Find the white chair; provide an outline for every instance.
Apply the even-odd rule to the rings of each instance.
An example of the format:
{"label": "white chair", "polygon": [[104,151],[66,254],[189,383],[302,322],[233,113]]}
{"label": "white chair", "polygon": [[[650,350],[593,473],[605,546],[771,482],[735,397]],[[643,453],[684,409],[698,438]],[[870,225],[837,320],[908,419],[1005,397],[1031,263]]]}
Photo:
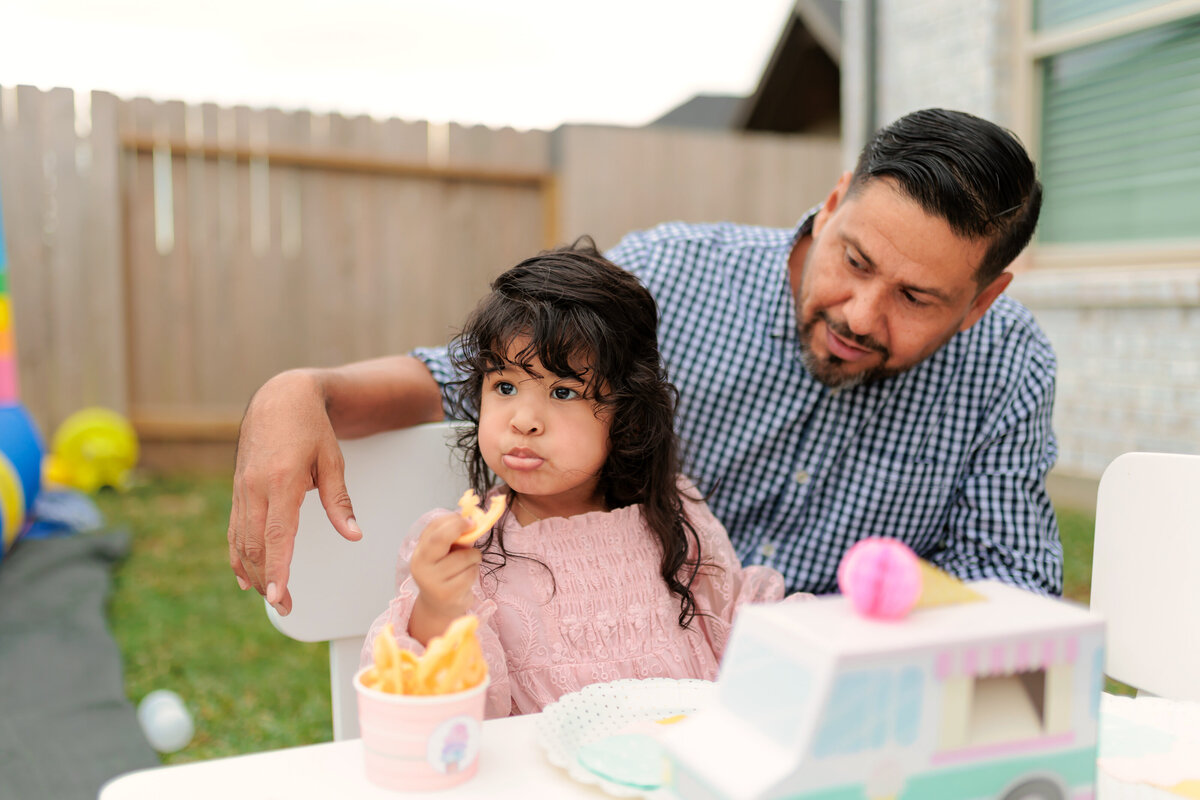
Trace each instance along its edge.
{"label": "white chair", "polygon": [[414,521],[423,513],[435,507],[452,508],[467,485],[463,466],[450,447],[453,423],[437,423],[340,442],[345,462],[346,485],[364,538],[358,542],[347,542],[332,528],[315,490],[308,493],[301,508],[289,582],[294,607],[285,618],[266,605],[268,616],[277,629],[293,639],[310,642],[330,641],[330,674],[334,740],[359,736],[357,705],[352,679],[357,668],[363,641],[372,621],[385,609],[394,595],[396,556]]}
{"label": "white chair", "polygon": [[1106,618],[1106,674],[1145,693],[1174,699],[1200,702],[1200,456],[1156,453],[1127,453],[1115,459],[1103,473],[1098,492],[1090,605]]}

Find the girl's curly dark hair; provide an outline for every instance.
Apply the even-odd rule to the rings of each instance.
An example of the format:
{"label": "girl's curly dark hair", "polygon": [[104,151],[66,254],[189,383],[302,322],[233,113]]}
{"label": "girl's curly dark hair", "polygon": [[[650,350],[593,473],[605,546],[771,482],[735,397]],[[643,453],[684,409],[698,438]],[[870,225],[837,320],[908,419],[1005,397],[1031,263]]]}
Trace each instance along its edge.
{"label": "girl's curly dark hair", "polygon": [[[450,357],[463,379],[446,387],[446,397],[456,417],[474,423],[461,429],[458,441],[472,486],[481,496],[497,482],[478,448],[478,428],[482,386],[485,374],[503,368],[514,340],[526,336],[530,342],[511,361],[529,371],[533,356],[557,376],[582,381],[586,396],[610,415],[611,450],[600,474],[599,487],[610,510],[640,503],[644,520],[660,541],[663,553],[660,572],[671,592],[680,598],[679,625],[687,627],[697,612],[691,587],[700,566],[699,537],[684,513],[677,478],[681,468],[678,444],[673,425],[678,392],[668,379],[657,344],[658,309],[652,297],[636,277],[604,258],[588,236],[568,247],[547,251],[524,261],[499,276],[451,344]],[[503,519],[483,542],[485,552],[498,551],[500,562],[488,562],[494,571],[511,555],[503,547]],[[689,543],[697,555],[688,559]]]}

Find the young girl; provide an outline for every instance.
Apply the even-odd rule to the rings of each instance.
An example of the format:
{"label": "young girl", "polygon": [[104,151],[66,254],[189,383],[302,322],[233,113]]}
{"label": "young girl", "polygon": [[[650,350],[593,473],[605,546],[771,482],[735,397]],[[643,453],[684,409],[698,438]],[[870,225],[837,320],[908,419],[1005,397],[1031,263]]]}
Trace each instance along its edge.
{"label": "young girl", "polygon": [[487,717],[536,712],[563,695],[594,682],[653,677],[714,679],[738,604],[781,600],[785,591],[781,574],[767,567],[742,568],[725,532],[692,486],[682,478],[673,425],[675,390],[666,378],[657,345],[657,308],[650,294],[632,275],[603,258],[589,241],[528,259],[499,277],[451,346],[455,365],[466,378],[455,386],[458,417],[472,421],[460,438],[472,484],[478,493],[505,493],[508,508],[488,535],[471,548],[453,544],[469,526],[460,514],[436,509],[419,519],[400,565],[398,595],[371,627],[362,660],[369,664],[374,637],[391,621],[400,645],[418,653],[456,617],[474,612],[491,680],[487,701]]}

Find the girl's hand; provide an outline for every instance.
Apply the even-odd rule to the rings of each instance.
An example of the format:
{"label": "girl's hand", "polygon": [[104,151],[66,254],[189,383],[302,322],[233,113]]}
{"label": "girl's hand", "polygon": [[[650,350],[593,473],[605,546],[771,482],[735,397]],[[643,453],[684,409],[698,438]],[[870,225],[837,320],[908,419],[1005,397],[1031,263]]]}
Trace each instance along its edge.
{"label": "girl's hand", "polygon": [[410,562],[411,574],[419,589],[409,623],[409,635],[426,645],[434,637],[442,634],[451,622],[469,611],[473,601],[472,589],[477,579],[483,553],[473,547],[456,545],[454,540],[469,529],[470,525],[460,514],[446,514],[435,519],[422,532]]}

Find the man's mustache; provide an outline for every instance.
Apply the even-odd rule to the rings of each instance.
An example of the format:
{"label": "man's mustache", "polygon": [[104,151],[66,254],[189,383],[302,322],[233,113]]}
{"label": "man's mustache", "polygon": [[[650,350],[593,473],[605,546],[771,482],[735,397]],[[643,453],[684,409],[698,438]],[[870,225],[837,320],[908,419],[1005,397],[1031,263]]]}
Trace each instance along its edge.
{"label": "man's mustache", "polygon": [[842,338],[860,347],[877,352],[883,356],[885,363],[890,355],[887,348],[869,335],[858,335],[851,330],[846,323],[833,320],[825,310],[817,312],[817,317],[826,323],[829,329]]}

